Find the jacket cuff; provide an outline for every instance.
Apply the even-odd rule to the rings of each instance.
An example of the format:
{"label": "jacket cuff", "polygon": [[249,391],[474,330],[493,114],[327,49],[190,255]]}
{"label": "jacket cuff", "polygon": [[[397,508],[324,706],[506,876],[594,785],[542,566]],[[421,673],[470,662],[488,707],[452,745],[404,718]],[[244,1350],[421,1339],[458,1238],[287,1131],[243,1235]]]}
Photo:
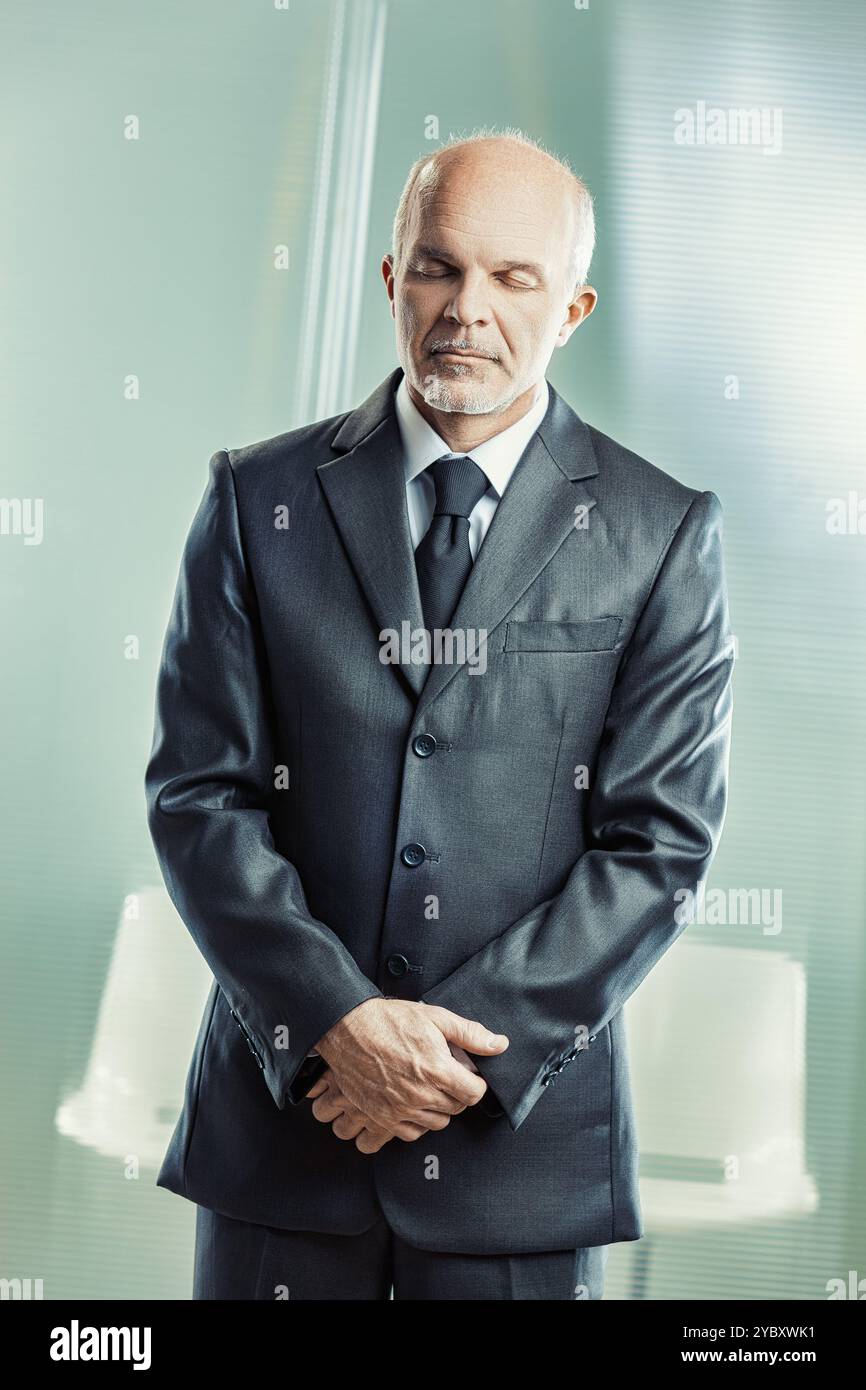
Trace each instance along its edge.
{"label": "jacket cuff", "polygon": [[231,1015],[243,1034],[274,1101],[279,1109],[285,1108],[286,1103],[297,1104],[303,1100],[307,1091],[327,1067],[325,1059],[317,1055],[309,1056],[311,1049],[341,1019],[367,999],[383,997],[382,992],[368,979],[347,988],[341,1000],[331,999],[327,1013],[321,1012],[318,1022],[308,1023],[305,1034],[296,1045],[283,1049],[265,1046],[262,1041],[264,1030],[260,1027],[255,1033],[234,1007],[230,1008]]}
{"label": "jacket cuff", "polygon": [[[476,1108],[492,1118],[504,1115],[512,1131],[516,1132],[555,1079],[582,1049],[575,1043],[573,1033],[567,1043],[542,1051],[545,1042],[543,1024],[536,1020],[534,1027],[524,1019],[519,1025],[509,1027],[501,1012],[494,1007],[486,1011],[499,1022],[499,1030],[509,1036],[509,1045],[505,1052],[491,1056],[472,1054],[473,1062],[489,1089]],[[471,986],[450,976],[421,996],[424,1003],[441,1006],[463,1017],[476,1019],[480,1011]],[[593,1033],[586,1046],[596,1039]]]}
{"label": "jacket cuff", "polygon": [[290,1104],[294,1105],[298,1104],[305,1099],[307,1093],[327,1068],[327,1063],[317,1053],[304,1060],[290,1084],[287,1093]]}
{"label": "jacket cuff", "polygon": [[[518,1077],[513,1083],[508,1075],[500,1075],[501,1068],[491,1066],[507,1056],[507,1052],[499,1057],[474,1057],[479,1072],[488,1085],[488,1091],[478,1106],[485,1114],[494,1117],[505,1115],[512,1130],[517,1130],[549,1087],[581,1051],[595,1040],[596,1034],[591,1034],[583,1048],[571,1040],[570,1047],[551,1051],[528,1085]],[[510,1040],[508,1052],[514,1045],[514,1040]]]}

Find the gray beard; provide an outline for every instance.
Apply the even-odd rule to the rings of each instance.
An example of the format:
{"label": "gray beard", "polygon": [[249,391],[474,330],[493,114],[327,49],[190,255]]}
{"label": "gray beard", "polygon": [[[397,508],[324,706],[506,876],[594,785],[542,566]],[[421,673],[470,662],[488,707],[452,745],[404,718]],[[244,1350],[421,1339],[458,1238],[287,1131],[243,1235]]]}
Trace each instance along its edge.
{"label": "gray beard", "polygon": [[422,377],[418,388],[426,404],[444,413],[460,413],[469,415],[496,414],[504,413],[521,392],[509,393],[502,397],[489,387],[480,386],[467,388],[463,383],[450,382],[433,373]]}

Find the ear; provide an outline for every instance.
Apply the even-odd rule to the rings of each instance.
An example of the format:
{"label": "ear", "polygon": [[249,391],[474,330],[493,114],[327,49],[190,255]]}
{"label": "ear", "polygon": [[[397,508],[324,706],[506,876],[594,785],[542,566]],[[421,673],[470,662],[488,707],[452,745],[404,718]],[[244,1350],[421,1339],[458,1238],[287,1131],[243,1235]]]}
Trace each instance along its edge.
{"label": "ear", "polygon": [[394,303],[394,263],[392,253],[387,253],[383,258],[381,265],[381,272],[384,279],[393,317],[395,312]]}
{"label": "ear", "polygon": [[597,292],[591,286],[584,286],[567,308],[566,315],[555,341],[555,346],[563,346],[568,340],[579,325],[592,313],[596,306],[598,298]]}

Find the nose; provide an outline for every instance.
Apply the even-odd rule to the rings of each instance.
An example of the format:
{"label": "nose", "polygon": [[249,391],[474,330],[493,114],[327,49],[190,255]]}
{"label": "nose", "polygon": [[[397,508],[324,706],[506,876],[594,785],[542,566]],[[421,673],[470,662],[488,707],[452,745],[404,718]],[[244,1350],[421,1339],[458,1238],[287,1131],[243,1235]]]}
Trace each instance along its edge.
{"label": "nose", "polygon": [[465,327],[474,324],[483,324],[489,321],[489,307],[486,297],[484,277],[465,275],[460,277],[453,294],[449,300],[444,312],[444,318]]}

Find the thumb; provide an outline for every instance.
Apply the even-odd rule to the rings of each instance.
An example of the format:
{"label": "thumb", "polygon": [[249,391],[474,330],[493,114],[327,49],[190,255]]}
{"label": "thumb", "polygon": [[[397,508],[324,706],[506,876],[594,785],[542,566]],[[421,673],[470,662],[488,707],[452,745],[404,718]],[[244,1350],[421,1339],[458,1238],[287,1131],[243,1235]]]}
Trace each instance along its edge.
{"label": "thumb", "polygon": [[504,1035],[492,1033],[479,1022],[465,1018],[439,1006],[432,1006],[433,1020],[448,1041],[455,1043],[469,1053],[488,1055],[495,1055],[505,1050],[510,1040]]}

